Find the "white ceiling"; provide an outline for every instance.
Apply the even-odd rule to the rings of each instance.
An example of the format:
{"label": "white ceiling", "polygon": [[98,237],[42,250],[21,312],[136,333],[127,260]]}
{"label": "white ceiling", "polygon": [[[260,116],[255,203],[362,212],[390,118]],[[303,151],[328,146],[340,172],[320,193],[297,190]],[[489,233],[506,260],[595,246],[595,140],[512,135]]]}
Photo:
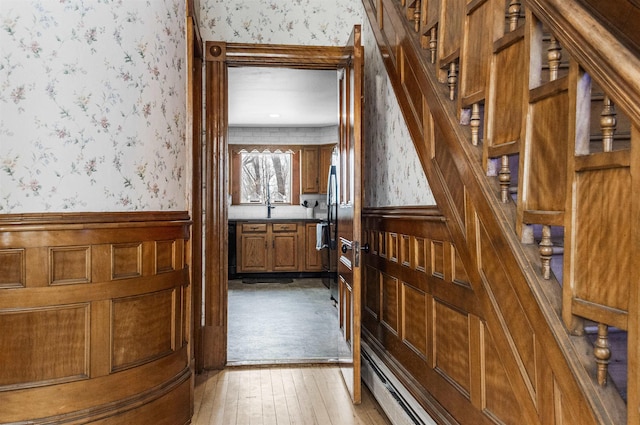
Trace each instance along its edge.
{"label": "white ceiling", "polygon": [[[267,127],[318,127],[338,124],[337,76],[336,70],[307,70],[280,68],[242,67],[238,68],[229,68],[228,74],[229,90],[229,114],[228,118],[230,126]],[[272,118],[271,114],[279,114]]]}

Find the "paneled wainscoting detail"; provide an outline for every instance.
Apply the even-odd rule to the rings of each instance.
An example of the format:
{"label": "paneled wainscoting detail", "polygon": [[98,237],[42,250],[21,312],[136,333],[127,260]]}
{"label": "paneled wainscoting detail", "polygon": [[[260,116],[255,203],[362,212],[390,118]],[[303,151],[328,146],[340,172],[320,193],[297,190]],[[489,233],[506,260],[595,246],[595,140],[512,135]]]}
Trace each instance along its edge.
{"label": "paneled wainscoting detail", "polygon": [[[363,241],[370,243],[370,252],[364,256],[363,307],[363,338],[368,345],[438,423],[524,423],[505,370],[496,353],[496,348],[485,324],[478,301],[471,288],[464,268],[449,235],[444,219],[436,208],[403,207],[368,209],[363,214]],[[456,412],[456,419],[452,418],[448,412]]]}
{"label": "paneled wainscoting detail", "polygon": [[190,221],[185,212],[154,212],[147,213],[28,214],[0,216],[0,419],[0,423],[49,424],[53,423],[148,424],[187,424],[190,419],[192,402],[192,378],[188,345],[190,330],[189,317],[190,291],[187,258]]}

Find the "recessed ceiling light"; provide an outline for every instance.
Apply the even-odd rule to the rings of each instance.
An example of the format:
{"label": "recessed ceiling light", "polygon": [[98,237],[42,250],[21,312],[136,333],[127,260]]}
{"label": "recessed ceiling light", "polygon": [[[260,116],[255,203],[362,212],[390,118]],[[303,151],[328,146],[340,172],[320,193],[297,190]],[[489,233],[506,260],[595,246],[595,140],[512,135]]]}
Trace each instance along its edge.
{"label": "recessed ceiling light", "polygon": [[276,113],[273,113],[269,114],[269,117],[272,118],[279,118],[280,116],[281,115]]}

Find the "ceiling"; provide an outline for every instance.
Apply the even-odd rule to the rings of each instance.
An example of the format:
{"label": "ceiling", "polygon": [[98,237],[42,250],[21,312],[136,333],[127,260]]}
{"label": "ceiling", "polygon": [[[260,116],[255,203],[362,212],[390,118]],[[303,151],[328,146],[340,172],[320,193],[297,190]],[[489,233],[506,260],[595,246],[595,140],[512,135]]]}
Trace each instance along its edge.
{"label": "ceiling", "polygon": [[228,121],[230,126],[261,127],[318,127],[338,125],[337,70],[308,70],[281,68],[240,67],[228,69],[229,95],[229,110]]}

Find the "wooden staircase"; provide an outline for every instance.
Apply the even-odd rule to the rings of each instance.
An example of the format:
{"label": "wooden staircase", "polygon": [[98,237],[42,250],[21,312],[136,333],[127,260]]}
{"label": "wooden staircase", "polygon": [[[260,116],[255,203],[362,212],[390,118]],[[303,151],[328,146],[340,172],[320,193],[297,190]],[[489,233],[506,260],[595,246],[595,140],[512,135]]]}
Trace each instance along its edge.
{"label": "wooden staircase", "polygon": [[[640,279],[640,201],[636,195],[640,187],[640,60],[636,30],[609,32],[607,24],[623,12],[640,23],[640,9],[630,1],[611,1],[610,12],[584,2],[560,0],[363,0],[385,65],[422,164],[482,312],[487,331],[493,341],[518,403],[520,420],[528,424],[640,424],[640,310],[638,283]],[[468,403],[486,412],[486,394],[476,395],[471,388]],[[491,423],[511,423],[494,412],[485,414]],[[608,370],[611,359],[616,359],[616,367]]]}

